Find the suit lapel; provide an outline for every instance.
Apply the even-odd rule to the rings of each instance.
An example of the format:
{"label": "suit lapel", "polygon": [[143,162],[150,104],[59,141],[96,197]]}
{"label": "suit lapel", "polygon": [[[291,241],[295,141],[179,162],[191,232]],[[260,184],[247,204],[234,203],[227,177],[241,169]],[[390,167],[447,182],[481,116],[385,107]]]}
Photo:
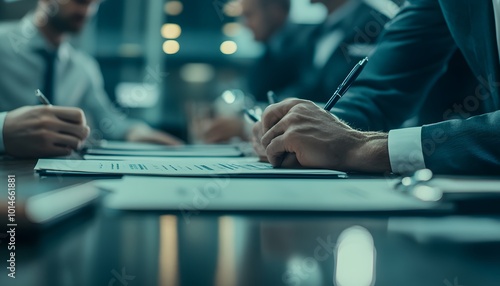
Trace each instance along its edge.
{"label": "suit lapel", "polygon": [[482,85],[490,91],[491,96],[486,99],[484,103],[489,111],[500,110],[500,98],[498,89],[500,80],[499,75],[500,60],[498,52],[496,36],[497,38],[492,0],[479,0],[475,1],[465,0],[440,0],[444,16],[448,24],[450,31],[458,46],[463,53],[472,70]]}

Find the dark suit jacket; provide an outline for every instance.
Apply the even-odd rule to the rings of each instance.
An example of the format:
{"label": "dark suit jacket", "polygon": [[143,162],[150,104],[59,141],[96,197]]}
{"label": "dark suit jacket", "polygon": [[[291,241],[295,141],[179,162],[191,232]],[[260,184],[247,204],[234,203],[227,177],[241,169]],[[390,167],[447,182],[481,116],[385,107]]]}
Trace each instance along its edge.
{"label": "dark suit jacket", "polygon": [[371,50],[374,46],[388,19],[388,18],[363,2],[362,1],[358,7],[343,18],[338,24],[327,30],[332,33],[339,29],[345,33],[341,43],[331,55],[324,66],[319,69],[315,68],[313,62],[316,46],[323,35],[323,25],[318,25],[315,29],[311,30],[306,41],[308,44],[302,52],[301,59],[301,66],[299,78],[295,83],[282,90],[278,90],[277,93],[280,99],[294,97],[307,99],[318,102],[326,102],[356,63],[369,54]]}
{"label": "dark suit jacket", "polygon": [[[334,113],[357,128],[368,130],[389,130],[399,127],[407,115],[420,108],[435,83],[445,72],[452,56],[456,53],[457,49],[462,53],[479,84],[472,93],[443,111],[443,119],[453,119],[430,125],[424,125],[422,129],[422,144],[426,166],[436,172],[443,173],[487,174],[500,174],[500,98],[498,90],[499,60],[492,0],[411,0],[387,28],[374,55],[372,56],[369,64],[351,90],[338,104]],[[478,111],[484,111],[484,114],[462,119]]]}
{"label": "dark suit jacket", "polygon": [[298,80],[302,64],[301,60],[301,55],[305,49],[307,37],[312,27],[311,25],[302,25],[289,23],[285,30],[280,32],[279,48],[273,51],[266,43],[264,54],[257,60],[247,76],[247,87],[249,92],[254,96],[257,101],[263,102],[267,102],[267,95],[268,91],[279,91],[292,84]]}

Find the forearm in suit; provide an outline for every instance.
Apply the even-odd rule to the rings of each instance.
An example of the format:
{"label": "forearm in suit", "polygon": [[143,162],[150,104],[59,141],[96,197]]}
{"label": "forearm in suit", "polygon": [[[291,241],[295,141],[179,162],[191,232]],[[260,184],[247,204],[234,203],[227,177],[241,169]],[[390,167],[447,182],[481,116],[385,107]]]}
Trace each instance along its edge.
{"label": "forearm in suit", "polygon": [[342,119],[356,128],[364,130],[385,131],[400,127],[403,122],[414,114],[420,107],[428,92],[439,78],[446,70],[448,61],[457,48],[443,17],[438,1],[432,0],[415,0],[409,2],[386,28],[375,51],[366,68],[347,94],[340,100],[333,112]]}
{"label": "forearm in suit", "polygon": [[422,131],[422,144],[425,163],[426,167],[438,173],[469,174],[500,174],[500,111],[489,113],[477,116],[464,120],[451,120],[429,125],[423,126]]}

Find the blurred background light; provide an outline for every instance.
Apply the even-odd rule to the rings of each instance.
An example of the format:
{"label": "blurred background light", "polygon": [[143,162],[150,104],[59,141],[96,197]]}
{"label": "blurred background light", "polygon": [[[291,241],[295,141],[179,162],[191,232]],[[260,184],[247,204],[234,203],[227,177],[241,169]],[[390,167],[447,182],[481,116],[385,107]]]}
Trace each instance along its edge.
{"label": "blurred background light", "polygon": [[180,46],[178,42],[174,40],[168,40],[164,42],[163,47],[163,51],[167,54],[175,54],[180,50]]}
{"label": "blurred background light", "polygon": [[167,1],[164,6],[164,10],[167,15],[172,16],[176,16],[181,14],[184,8],[182,2],[178,1]]}
{"label": "blurred background light", "polygon": [[237,44],[233,41],[225,41],[221,44],[220,49],[220,51],[224,54],[228,55],[236,53],[236,52],[238,48]]}
{"label": "blurred background light", "polygon": [[229,37],[233,37],[237,35],[241,30],[241,24],[234,22],[230,22],[232,23],[227,23],[223,26],[222,30],[224,34],[225,35]]}
{"label": "blurred background light", "polygon": [[226,91],[222,94],[222,98],[226,103],[231,104],[235,102],[236,98],[236,96],[230,91]]}
{"label": "blurred background light", "polygon": [[175,39],[177,38],[181,35],[182,31],[181,27],[177,24],[167,23],[168,24],[164,24],[161,29],[161,34],[164,38],[169,39]]}
{"label": "blurred background light", "polygon": [[223,10],[225,15],[229,16],[230,17],[237,17],[241,16],[242,12],[242,10],[241,3],[238,1],[228,1],[224,6]]}
{"label": "blurred background light", "polygon": [[130,43],[125,43],[119,46],[119,48],[118,53],[120,56],[130,58],[142,56],[143,52],[142,46],[138,44]]}
{"label": "blurred background light", "polygon": [[119,104],[124,107],[131,108],[149,108],[153,107],[158,103],[160,95],[160,91],[159,86],[153,84],[145,83],[122,82],[117,85],[116,90],[116,97]]}
{"label": "blurred background light", "polygon": [[214,67],[208,64],[198,63],[189,63],[191,64],[186,64],[181,67],[180,72],[180,76],[185,82],[192,83],[205,83],[211,81],[215,76],[215,71]]}

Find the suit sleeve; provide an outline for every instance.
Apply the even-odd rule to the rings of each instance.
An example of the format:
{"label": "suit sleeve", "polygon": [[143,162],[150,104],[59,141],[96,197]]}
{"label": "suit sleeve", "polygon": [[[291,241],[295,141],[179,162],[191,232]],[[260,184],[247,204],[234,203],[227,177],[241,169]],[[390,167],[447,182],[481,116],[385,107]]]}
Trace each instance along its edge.
{"label": "suit sleeve", "polygon": [[354,127],[362,130],[385,131],[401,127],[402,123],[413,115],[421,106],[427,94],[438,79],[446,70],[448,62],[457,48],[444,19],[438,1],[432,0],[412,0],[407,3],[400,12],[386,27],[377,47],[364,71],[348,92],[338,103],[332,112]]}
{"label": "suit sleeve", "polygon": [[132,125],[141,124],[145,124],[138,121],[129,119],[125,113],[114,106],[110,100],[104,88],[104,84],[102,74],[96,61],[91,58],[88,58],[89,69],[91,77],[90,82],[89,91],[83,101],[81,107],[90,118],[93,123],[93,128],[92,132],[99,132],[99,134],[92,134],[97,138],[101,137],[105,139],[118,140],[124,140],[129,129]]}
{"label": "suit sleeve", "polygon": [[426,167],[438,173],[457,174],[500,174],[500,111],[494,112],[472,117],[465,120],[451,120],[429,125],[422,126],[422,146],[424,157]]}

